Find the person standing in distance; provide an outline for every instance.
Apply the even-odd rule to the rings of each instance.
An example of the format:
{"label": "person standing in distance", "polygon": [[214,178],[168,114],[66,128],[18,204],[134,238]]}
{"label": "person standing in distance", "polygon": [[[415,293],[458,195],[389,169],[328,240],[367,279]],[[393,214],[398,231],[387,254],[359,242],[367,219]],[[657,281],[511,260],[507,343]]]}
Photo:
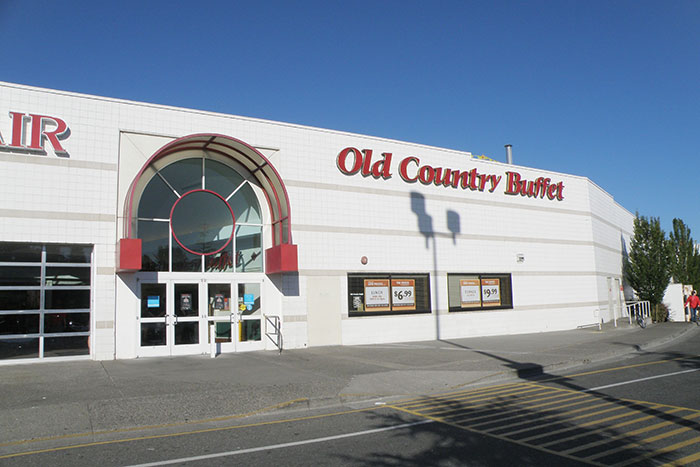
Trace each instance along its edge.
{"label": "person standing in distance", "polygon": [[690,322],[696,322],[696,324],[700,326],[700,322],[698,322],[697,317],[697,308],[700,307],[700,299],[697,295],[697,293],[694,289],[691,294],[686,301],[684,306],[688,306],[690,309],[690,315],[691,313]]}

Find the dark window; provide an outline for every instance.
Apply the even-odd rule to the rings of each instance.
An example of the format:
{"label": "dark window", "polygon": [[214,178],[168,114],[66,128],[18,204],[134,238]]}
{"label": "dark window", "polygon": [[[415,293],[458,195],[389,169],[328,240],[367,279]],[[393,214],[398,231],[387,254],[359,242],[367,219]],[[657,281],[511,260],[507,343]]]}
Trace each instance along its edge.
{"label": "dark window", "polygon": [[81,355],[89,355],[88,336],[69,336],[65,337],[44,337],[44,356],[47,357],[72,356]]}
{"label": "dark window", "polygon": [[201,272],[202,268],[202,256],[188,252],[184,249],[173,239],[172,244],[172,271],[181,272]]}
{"label": "dark window", "polygon": [[138,236],[142,241],[142,270],[147,271],[169,271],[169,222],[138,220]]}
{"label": "dark window", "polygon": [[138,217],[148,219],[169,219],[172,206],[177,199],[176,195],[173,191],[163,180],[160,176],[155,175],[148,184],[141,196],[138,211]]}
{"label": "dark window", "polygon": [[164,323],[141,323],[141,346],[162,346],[166,345],[166,327]]}
{"label": "dark window", "polygon": [[[208,159],[205,162],[205,189],[216,192],[226,199],[243,181],[243,177],[234,170],[226,165],[219,162]],[[257,205],[257,199],[253,202]]]}
{"label": "dark window", "polygon": [[39,358],[39,338],[22,338],[18,339],[4,338],[0,338],[0,359],[34,358]]}
{"label": "dark window", "polygon": [[220,250],[231,241],[233,230],[233,221],[232,212],[226,202],[220,197],[207,191],[195,191],[181,198],[175,205],[172,212],[171,224],[173,233],[175,238],[181,246],[193,253],[210,254]]}
{"label": "dark window", "polygon": [[90,290],[68,290],[50,289],[45,291],[45,309],[49,310],[54,309],[90,309]]}
{"label": "dark window", "polygon": [[40,290],[0,290],[0,310],[38,310],[40,307]]}
{"label": "dark window", "polygon": [[468,311],[502,309],[513,309],[511,274],[465,273],[463,274],[448,274],[448,293],[449,311]]}
{"label": "dark window", "polygon": [[[7,242],[0,242],[0,261],[4,263],[0,268],[0,344],[0,359],[23,358],[41,358],[55,356],[89,354],[91,291],[91,270],[92,246],[73,244],[34,244]],[[74,336],[59,337],[63,333],[70,333]],[[79,310],[82,312],[68,312],[68,310]],[[32,267],[25,263],[36,263]]]}
{"label": "dark window", "polygon": [[9,286],[37,286],[41,284],[41,268],[38,264],[36,267],[20,266],[0,266],[0,286],[6,287]]}
{"label": "dark window", "polygon": [[64,245],[48,244],[46,247],[46,262],[51,263],[55,263],[59,262],[64,263],[91,263],[91,258],[92,246],[80,245]]}
{"label": "dark window", "polygon": [[44,313],[44,333],[64,333],[85,332],[89,332],[90,328],[90,313]]}
{"label": "dark window", "polygon": [[6,243],[0,243],[0,262],[41,262],[42,250],[42,245],[23,243],[8,242]]}
{"label": "dark window", "polygon": [[4,314],[0,315],[0,335],[11,335],[34,334],[39,333],[39,313],[35,314]]}
{"label": "dark window", "polygon": [[142,284],[141,289],[141,318],[160,317],[165,316],[166,310],[166,284]]}
{"label": "dark window", "polygon": [[[202,152],[200,157],[175,160],[157,171],[155,166],[149,168],[150,178],[137,201],[136,234],[142,241],[142,271],[202,272],[263,272],[262,244],[262,212],[254,188],[237,169]],[[282,236],[286,242],[289,235],[287,219],[273,226],[276,244]],[[156,165],[160,166],[165,162],[160,160]]]}
{"label": "dark window", "polygon": [[90,279],[91,273],[90,267],[47,267],[46,269],[45,286],[89,286],[91,281]]}
{"label": "dark window", "polygon": [[160,174],[181,196],[190,191],[202,188],[202,158],[191,158],[177,161],[172,163],[160,170]]}
{"label": "dark window", "polygon": [[361,316],[381,314],[431,313],[429,274],[348,274],[348,310],[350,316]]}

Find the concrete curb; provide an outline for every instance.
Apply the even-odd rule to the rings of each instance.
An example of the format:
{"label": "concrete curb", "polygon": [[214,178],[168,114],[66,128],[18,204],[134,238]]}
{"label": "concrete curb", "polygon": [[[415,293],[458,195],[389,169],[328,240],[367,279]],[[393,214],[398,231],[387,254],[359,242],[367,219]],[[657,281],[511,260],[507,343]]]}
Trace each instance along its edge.
{"label": "concrete curb", "polygon": [[[536,364],[527,365],[522,368],[503,370],[476,380],[447,388],[447,392],[474,387],[478,387],[511,380],[520,379],[537,381],[537,377],[555,371],[569,370],[603,363],[609,360],[616,359],[646,350],[655,348],[695,333],[700,333],[700,327],[688,325],[669,335],[662,336],[642,344],[636,344],[628,348],[622,348],[617,351],[608,351],[580,359],[571,359],[543,366]],[[382,400],[386,401],[425,396],[430,394],[372,394],[354,395],[340,394],[336,396],[302,398],[294,404],[284,407],[280,412],[290,410],[300,410],[327,407],[331,407],[364,402],[368,403]],[[626,330],[645,334],[646,330],[628,329]]]}

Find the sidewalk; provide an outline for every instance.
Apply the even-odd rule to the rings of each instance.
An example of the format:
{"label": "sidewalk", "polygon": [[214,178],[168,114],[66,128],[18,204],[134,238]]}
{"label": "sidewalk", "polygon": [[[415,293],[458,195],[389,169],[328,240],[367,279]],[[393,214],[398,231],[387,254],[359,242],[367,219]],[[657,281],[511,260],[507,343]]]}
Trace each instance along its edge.
{"label": "sidewalk", "polygon": [[120,428],[176,423],[276,410],[286,407],[310,407],[440,392],[517,377],[528,378],[543,373],[558,373],[573,367],[615,358],[638,351],[646,351],[684,336],[700,335],[700,327],[685,323],[665,323],[649,326],[644,330],[624,324],[619,327],[605,326],[602,331],[592,328],[560,332],[394,344],[316,348],[284,351],[281,355],[270,351],[220,355],[212,360],[209,355],[97,362],[93,361],[51,362],[0,367],[0,445],[19,440],[78,433],[92,433]]}

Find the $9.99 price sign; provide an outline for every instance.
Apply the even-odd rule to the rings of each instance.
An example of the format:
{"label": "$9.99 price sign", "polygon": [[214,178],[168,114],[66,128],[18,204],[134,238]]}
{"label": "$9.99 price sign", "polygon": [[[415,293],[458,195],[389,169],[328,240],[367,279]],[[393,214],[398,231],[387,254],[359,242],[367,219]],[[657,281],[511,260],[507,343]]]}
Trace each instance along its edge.
{"label": "$9.99 price sign", "polygon": [[396,311],[409,310],[416,310],[415,289],[415,279],[391,279],[392,301],[392,310]]}
{"label": "$9.99 price sign", "polygon": [[497,306],[501,304],[500,293],[500,279],[481,279],[482,299],[483,306]]}

